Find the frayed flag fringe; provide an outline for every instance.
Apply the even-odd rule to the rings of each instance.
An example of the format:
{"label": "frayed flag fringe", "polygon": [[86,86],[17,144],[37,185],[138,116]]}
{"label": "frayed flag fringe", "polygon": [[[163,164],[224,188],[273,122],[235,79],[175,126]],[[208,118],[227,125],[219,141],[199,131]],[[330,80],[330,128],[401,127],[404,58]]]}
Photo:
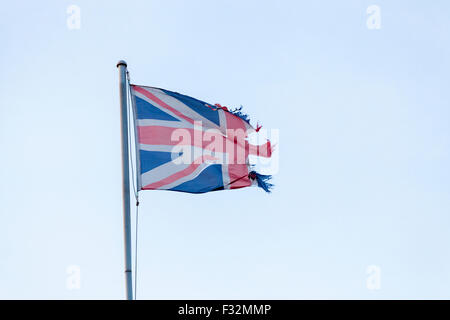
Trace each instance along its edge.
{"label": "frayed flag fringe", "polygon": [[236,108],[232,110],[229,110],[229,112],[245,121],[246,122],[250,124],[250,116],[249,118],[248,114],[242,112],[242,106],[238,107],[240,108]]}
{"label": "frayed flag fringe", "polygon": [[266,175],[260,174],[255,171],[251,171],[249,174],[249,178],[252,180],[256,180],[259,187],[263,189],[267,192],[270,193],[274,185],[273,184],[269,182],[272,178],[272,176],[270,175]]}

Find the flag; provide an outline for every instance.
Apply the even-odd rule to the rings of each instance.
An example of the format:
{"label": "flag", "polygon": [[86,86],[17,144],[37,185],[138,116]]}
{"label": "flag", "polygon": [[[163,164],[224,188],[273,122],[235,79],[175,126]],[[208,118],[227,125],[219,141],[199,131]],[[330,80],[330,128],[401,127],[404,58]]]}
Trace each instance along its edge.
{"label": "flag", "polygon": [[131,85],[131,92],[136,125],[138,176],[139,190],[167,190],[194,193],[201,193],[219,190],[236,189],[256,185],[268,192],[273,185],[267,181],[272,177],[256,173],[249,161],[249,155],[270,158],[272,153],[270,141],[262,145],[249,144],[248,135],[260,129],[251,126],[248,117],[242,113],[242,108],[231,110],[218,104],[213,105],[182,94],[154,87]]}

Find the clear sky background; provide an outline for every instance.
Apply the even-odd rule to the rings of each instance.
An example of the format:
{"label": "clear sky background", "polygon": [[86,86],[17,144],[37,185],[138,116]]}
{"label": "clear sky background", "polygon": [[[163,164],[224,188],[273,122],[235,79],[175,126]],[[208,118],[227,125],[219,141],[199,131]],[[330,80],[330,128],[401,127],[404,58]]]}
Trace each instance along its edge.
{"label": "clear sky background", "polygon": [[[120,140],[117,60],[127,60],[133,83],[157,86],[228,106],[244,106],[246,112],[266,128],[279,130],[279,173],[273,178],[277,188],[270,195],[255,187],[200,195],[152,191],[141,192],[138,285],[138,299],[311,299],[450,298],[450,92],[450,3],[446,1],[193,1],[18,1],[5,2],[0,8],[0,115],[0,219],[0,298],[51,299],[122,299],[124,295]],[[374,4],[381,8],[381,30],[368,30],[366,8]],[[66,8],[73,4],[81,8],[81,29],[68,30]],[[67,267],[80,266],[80,288],[69,290]],[[367,286],[370,265],[377,267],[378,290]]]}

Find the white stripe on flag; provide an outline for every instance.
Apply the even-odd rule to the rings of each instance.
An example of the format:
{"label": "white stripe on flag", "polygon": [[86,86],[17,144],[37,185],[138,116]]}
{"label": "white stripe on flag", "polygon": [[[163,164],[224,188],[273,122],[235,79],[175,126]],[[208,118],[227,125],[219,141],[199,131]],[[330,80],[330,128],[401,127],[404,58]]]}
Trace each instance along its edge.
{"label": "white stripe on flag", "polygon": [[183,183],[196,178],[203,170],[207,168],[210,164],[206,163],[202,163],[190,174],[179,179],[173,182],[163,186],[162,186],[157,189],[161,189],[165,190],[170,189],[182,184]]}
{"label": "white stripe on flag", "polygon": [[142,174],[141,176],[142,186],[144,187],[148,185],[162,180],[176,173],[185,169],[191,165],[190,163],[175,163],[174,161],[170,161]]}
{"label": "white stripe on flag", "polygon": [[[169,95],[158,89],[153,88],[145,87],[145,89],[153,94],[161,100],[170,106],[178,111],[182,114],[195,121],[202,121],[202,127],[206,129],[216,129],[220,131],[224,134],[226,134],[226,131],[222,131],[220,127],[208,119],[196,112],[185,104],[179,100]],[[206,105],[205,108],[209,108]]]}
{"label": "white stripe on flag", "polygon": [[161,120],[151,119],[138,119],[138,126],[159,126],[175,128],[193,128],[195,127],[191,124],[186,122],[174,121]]}
{"label": "white stripe on flag", "polygon": [[161,106],[157,103],[147,97],[139,92],[135,91],[134,90],[134,95],[139,98],[145,101],[150,104],[159,109],[163,112],[166,113],[184,123],[190,123],[183,119],[183,118],[176,115],[176,114],[169,110]]}
{"label": "white stripe on flag", "polygon": [[[222,177],[224,189],[230,189],[230,180],[228,168],[228,153],[224,153],[223,155],[223,159],[221,167],[222,167]],[[220,127],[225,133],[227,128],[226,123],[226,115],[224,114],[225,110],[219,109],[218,112],[219,113]]]}

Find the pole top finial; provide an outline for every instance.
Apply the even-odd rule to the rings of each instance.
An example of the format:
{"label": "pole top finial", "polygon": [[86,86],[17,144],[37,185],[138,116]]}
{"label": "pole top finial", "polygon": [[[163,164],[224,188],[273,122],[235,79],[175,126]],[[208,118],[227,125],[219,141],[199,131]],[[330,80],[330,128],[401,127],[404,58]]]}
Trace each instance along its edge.
{"label": "pole top finial", "polygon": [[121,65],[125,65],[123,66],[127,67],[127,63],[123,60],[119,60],[116,66],[119,67]]}

